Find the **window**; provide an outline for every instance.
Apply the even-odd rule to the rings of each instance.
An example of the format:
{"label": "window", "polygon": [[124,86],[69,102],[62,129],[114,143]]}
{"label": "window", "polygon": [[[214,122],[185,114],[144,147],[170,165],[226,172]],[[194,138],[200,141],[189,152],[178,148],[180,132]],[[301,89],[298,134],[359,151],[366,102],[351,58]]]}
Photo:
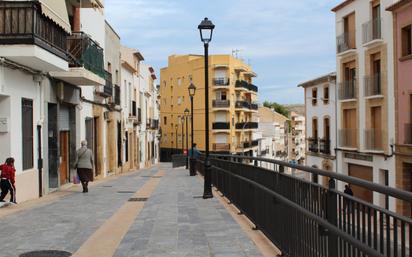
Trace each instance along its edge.
{"label": "window", "polygon": [[402,40],[402,57],[412,55],[412,25],[409,25],[402,28],[402,36],[401,34]]}
{"label": "window", "polygon": [[323,102],[324,104],[328,104],[329,100],[329,88],[327,85],[325,88],[324,86]]}
{"label": "window", "polygon": [[177,100],[177,104],[180,105],[182,104],[182,97],[178,97]]}
{"label": "window", "polygon": [[315,89],[312,89],[312,105],[316,105],[317,103],[317,88],[313,88]]}
{"label": "window", "polygon": [[181,86],[182,82],[181,78],[178,78],[177,81],[178,86]]}
{"label": "window", "polygon": [[33,168],[33,101],[29,99],[22,99],[22,146],[23,152],[22,150],[23,156],[23,170],[25,170]]}
{"label": "window", "polygon": [[167,125],[167,117],[165,116],[163,121],[164,125]]}
{"label": "window", "polygon": [[312,123],[312,137],[313,139],[317,139],[318,137],[318,125],[317,118],[313,118]]}

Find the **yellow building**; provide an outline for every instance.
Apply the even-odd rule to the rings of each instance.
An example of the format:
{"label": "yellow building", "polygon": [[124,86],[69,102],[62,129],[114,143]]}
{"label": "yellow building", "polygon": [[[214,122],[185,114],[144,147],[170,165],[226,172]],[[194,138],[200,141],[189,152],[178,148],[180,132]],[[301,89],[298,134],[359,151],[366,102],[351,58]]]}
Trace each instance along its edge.
{"label": "yellow building", "polygon": [[[254,140],[253,133],[258,127],[257,114],[258,110],[257,99],[257,87],[252,84],[252,80],[256,75],[249,66],[242,61],[229,55],[211,55],[209,59],[209,119],[210,143],[209,148],[211,152],[228,153],[244,153],[251,156],[258,145],[258,141]],[[186,108],[190,109],[190,100],[188,89],[191,79],[196,87],[196,93],[194,97],[194,140],[200,151],[205,150],[205,116],[204,57],[200,55],[171,55],[168,60],[168,67],[161,69],[160,82],[160,92],[161,98],[160,107],[162,136],[161,141],[161,161],[169,160],[172,152],[181,153],[183,149],[190,148],[190,134],[189,139],[189,148],[186,144],[186,130],[185,125],[182,121],[182,117]],[[188,127],[190,132],[190,119]],[[182,125],[184,130],[182,135]]]}

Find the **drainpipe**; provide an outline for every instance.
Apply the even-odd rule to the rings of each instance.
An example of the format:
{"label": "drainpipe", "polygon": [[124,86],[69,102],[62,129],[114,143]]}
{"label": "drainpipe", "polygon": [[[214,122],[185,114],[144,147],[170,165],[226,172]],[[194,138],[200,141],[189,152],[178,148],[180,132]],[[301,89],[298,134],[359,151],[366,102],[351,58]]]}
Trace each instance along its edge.
{"label": "drainpipe", "polygon": [[45,93],[44,91],[44,87],[42,84],[42,82],[44,78],[42,74],[35,74],[37,75],[33,75],[33,81],[37,83],[38,84],[39,106],[40,104],[39,113],[39,119],[37,123],[38,153],[38,162],[37,166],[38,170],[39,190],[39,197],[43,197],[43,168],[42,147],[43,142],[42,137],[42,130],[44,123],[44,97]]}

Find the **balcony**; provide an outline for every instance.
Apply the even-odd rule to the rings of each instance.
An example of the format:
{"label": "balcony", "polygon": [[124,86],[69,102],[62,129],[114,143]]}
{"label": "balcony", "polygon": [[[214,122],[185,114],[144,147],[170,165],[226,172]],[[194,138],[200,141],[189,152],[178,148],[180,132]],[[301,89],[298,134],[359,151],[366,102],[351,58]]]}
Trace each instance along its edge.
{"label": "balcony", "polygon": [[236,129],[257,129],[258,127],[258,123],[256,122],[239,122],[237,123],[236,124]]}
{"label": "balcony", "polygon": [[214,143],[213,146],[213,151],[219,152],[230,151],[230,144],[226,143]]}
{"label": "balcony", "polygon": [[329,155],[330,153],[331,155],[331,143],[330,139],[320,139],[319,142],[319,149],[321,153]]}
{"label": "balcony", "polygon": [[259,144],[259,140],[253,140],[252,139],[251,144],[252,147],[260,145]]}
{"label": "balcony", "polygon": [[213,79],[213,83],[214,85],[219,87],[224,86],[229,86],[230,84],[230,79],[225,77],[221,77],[219,78],[215,78]]}
{"label": "balcony", "polygon": [[355,39],[355,31],[352,32],[344,33],[337,37],[336,41],[337,43],[337,53],[339,54],[347,51],[356,48]]}
{"label": "balcony", "polygon": [[235,108],[238,109],[248,109],[250,108],[250,104],[246,101],[236,101],[235,104]]}
{"label": "balcony", "polygon": [[363,44],[366,44],[372,41],[382,39],[382,35],[381,31],[382,25],[382,19],[380,18],[376,19],[374,19],[367,22],[362,25],[363,31]]}
{"label": "balcony", "polygon": [[358,129],[340,129],[339,132],[339,144],[341,147],[348,148],[357,148]]}
{"label": "balcony", "polygon": [[319,143],[317,138],[308,138],[308,148],[309,152],[318,153],[319,151]]}
{"label": "balcony", "polygon": [[356,85],[356,81],[355,79],[353,80],[349,80],[339,83],[339,100],[354,100],[357,98]]}
{"label": "balcony", "polygon": [[105,80],[106,82],[104,86],[99,86],[96,90],[96,94],[100,95],[101,96],[106,98],[109,97],[113,96],[113,89],[112,78],[112,74],[106,71],[105,70],[105,75],[106,79]]}
{"label": "balcony", "polygon": [[365,97],[377,96],[381,96],[382,94],[382,88],[381,77],[382,77],[380,73],[378,73],[371,76],[365,76],[364,81],[365,88],[364,89],[364,93]]}
{"label": "balcony", "polygon": [[404,140],[404,144],[412,145],[412,125],[411,123],[407,123],[406,125],[405,123],[404,130],[404,136],[405,136]]}
{"label": "balcony", "polygon": [[159,120],[157,119],[149,119],[148,125],[147,127],[154,130],[159,129]]}
{"label": "balcony", "polygon": [[212,127],[214,131],[215,130],[229,130],[230,128],[230,122],[214,122]]}
{"label": "balcony", "polygon": [[365,149],[375,151],[382,151],[383,149],[383,141],[382,143],[383,131],[380,129],[366,129],[364,132],[365,145]]}
{"label": "balcony", "polygon": [[235,89],[240,90],[246,90],[254,92],[258,92],[258,87],[245,81],[241,80],[237,80],[235,85]]}
{"label": "balcony", "polygon": [[213,108],[229,108],[230,106],[230,100],[213,100],[212,104]]}
{"label": "balcony", "polygon": [[120,86],[116,85],[114,85],[114,103],[115,105],[119,105],[120,107],[121,101],[121,95]]}
{"label": "balcony", "polygon": [[54,22],[42,14],[41,9],[41,3],[33,1],[26,1],[22,2],[16,1],[0,1],[0,46],[0,56],[4,57],[10,60],[34,69],[44,71],[64,71],[68,69],[67,63],[66,46],[68,33]]}
{"label": "balcony", "polygon": [[52,76],[75,85],[85,85],[96,86],[105,84],[105,75],[103,55],[103,49],[85,33],[81,32],[74,32],[68,37],[67,46],[67,50],[70,60],[69,67],[70,65],[70,71],[66,72],[55,72],[51,73]]}
{"label": "balcony", "polygon": [[253,110],[258,110],[259,106],[257,105],[259,104],[253,103],[250,104],[250,109]]}

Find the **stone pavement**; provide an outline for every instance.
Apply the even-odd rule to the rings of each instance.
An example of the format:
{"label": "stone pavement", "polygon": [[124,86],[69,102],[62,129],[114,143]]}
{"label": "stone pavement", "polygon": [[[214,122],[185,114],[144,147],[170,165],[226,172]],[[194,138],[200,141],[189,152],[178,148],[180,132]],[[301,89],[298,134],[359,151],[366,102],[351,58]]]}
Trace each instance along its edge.
{"label": "stone pavement", "polygon": [[253,243],[220,202],[217,198],[205,200],[201,198],[203,187],[203,181],[197,177],[189,177],[186,169],[172,169],[169,163],[137,172],[101,183],[91,188],[88,194],[75,192],[40,207],[31,208],[0,219],[0,257],[16,257],[25,252],[41,250],[58,250],[74,253],[111,217],[124,205],[128,202],[129,198],[144,185],[159,169],[166,170],[160,181],[138,215],[117,247],[113,252],[115,257],[135,257],[146,256],[150,257],[177,256],[199,257],[204,256],[226,257],[243,256],[257,257],[261,255]]}

